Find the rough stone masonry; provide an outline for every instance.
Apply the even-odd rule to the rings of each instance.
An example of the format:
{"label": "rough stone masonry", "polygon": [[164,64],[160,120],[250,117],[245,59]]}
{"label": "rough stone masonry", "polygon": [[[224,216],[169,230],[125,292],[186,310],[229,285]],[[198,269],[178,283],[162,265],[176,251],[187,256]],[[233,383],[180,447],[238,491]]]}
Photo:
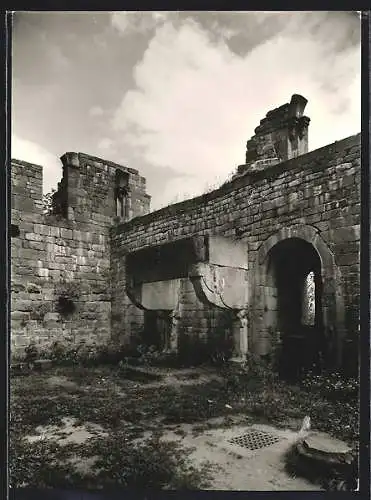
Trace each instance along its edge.
{"label": "rough stone masonry", "polygon": [[[42,167],[12,159],[12,211],[11,272],[12,286],[11,333],[13,354],[18,352],[31,342],[47,345],[55,341],[80,342],[150,343],[170,352],[214,347],[216,341],[231,341],[233,359],[243,360],[249,352],[268,357],[278,342],[281,347],[283,365],[294,360],[306,367],[321,357],[327,365],[339,368],[355,367],[358,356],[360,256],[360,134],[342,140],[308,153],[308,134],[309,118],[303,115],[307,101],[303,96],[293,95],[290,102],[268,113],[247,143],[245,164],[239,166],[233,178],[214,191],[150,213],[144,178],[135,170],[81,153],[67,153],[62,157],[63,177],[54,196],[52,213],[42,214]],[[309,324],[305,313],[308,276],[314,280],[313,317]]]}

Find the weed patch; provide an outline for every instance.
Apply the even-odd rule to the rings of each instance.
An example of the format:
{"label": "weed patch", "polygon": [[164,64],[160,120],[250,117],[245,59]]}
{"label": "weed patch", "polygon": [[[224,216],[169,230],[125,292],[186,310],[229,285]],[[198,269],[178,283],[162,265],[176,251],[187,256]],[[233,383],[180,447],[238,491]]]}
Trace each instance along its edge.
{"label": "weed patch", "polygon": [[[136,489],[198,489],[207,485],[207,465],[199,470],[193,467],[187,456],[190,451],[182,448],[175,442],[161,442],[158,435],[139,443],[133,443],[132,440],[138,436],[138,432],[121,431],[110,435],[106,438],[92,438],[84,445],[71,444],[62,446],[53,440],[42,440],[30,443],[13,435],[10,440],[10,483],[12,487],[65,488],[103,489],[113,487]],[[93,457],[94,468],[81,473],[75,468],[76,457],[83,461]]]}
{"label": "weed patch", "polygon": [[[179,450],[155,440],[144,442],[143,447],[133,442],[145,432],[183,423],[196,424],[200,432],[210,418],[223,417],[228,423],[231,416],[244,415],[251,419],[282,426],[290,419],[302,420],[304,415],[310,415],[313,428],[328,433],[353,445],[358,440],[358,418],[357,391],[345,387],[343,395],[336,400],[324,389],[313,390],[313,386],[307,382],[297,385],[289,385],[263,369],[218,369],[219,378],[195,385],[179,386],[158,385],[154,388],[139,381],[128,380],[120,367],[101,366],[88,368],[81,365],[52,368],[49,373],[32,373],[27,377],[13,376],[11,380],[11,393],[10,450],[12,485],[28,484],[34,486],[61,485],[65,486],[102,487],[119,484],[123,486],[133,487],[141,482],[152,488],[194,487],[197,471],[187,468]],[[62,425],[62,417],[75,419],[77,425],[100,424],[109,436],[93,438],[78,448],[61,447],[55,443],[36,442],[31,444],[22,439],[27,435],[34,434],[37,425]],[[65,453],[70,453],[70,458],[77,454],[87,457],[97,455],[96,477],[79,475],[66,458]],[[73,384],[58,386],[47,383],[48,377],[62,376]],[[167,470],[172,471],[173,481],[167,474]],[[149,478],[147,483],[143,483],[146,473]],[[175,467],[179,468],[179,475],[175,475]],[[31,477],[34,468],[36,477]]]}

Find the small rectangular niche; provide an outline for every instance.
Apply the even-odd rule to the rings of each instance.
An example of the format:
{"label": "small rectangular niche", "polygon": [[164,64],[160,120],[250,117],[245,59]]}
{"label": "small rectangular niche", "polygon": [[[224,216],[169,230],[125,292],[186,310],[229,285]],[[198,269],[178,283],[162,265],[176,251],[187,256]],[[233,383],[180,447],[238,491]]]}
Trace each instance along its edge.
{"label": "small rectangular niche", "polygon": [[19,226],[11,223],[10,232],[11,237],[18,237],[20,234]]}

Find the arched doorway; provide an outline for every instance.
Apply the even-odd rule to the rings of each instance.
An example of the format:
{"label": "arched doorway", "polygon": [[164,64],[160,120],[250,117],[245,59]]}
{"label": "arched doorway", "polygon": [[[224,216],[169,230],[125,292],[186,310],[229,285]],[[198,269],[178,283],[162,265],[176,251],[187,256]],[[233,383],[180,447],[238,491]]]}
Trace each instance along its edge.
{"label": "arched doorway", "polygon": [[321,261],[319,256],[313,246],[304,240],[297,238],[290,238],[278,243],[269,251],[267,258],[267,286],[268,297],[264,309],[266,325],[272,332],[277,331],[281,342],[281,351],[279,363],[280,371],[283,376],[297,376],[302,369],[319,368],[322,364],[325,348],[323,325]]}
{"label": "arched doorway", "polygon": [[273,342],[280,336],[282,354],[280,358],[282,370],[294,374],[313,365],[340,366],[342,358],[342,340],[344,336],[344,310],[340,274],[333,255],[315,227],[300,224],[283,228],[265,240],[258,250],[251,279],[251,322],[250,341],[254,352],[263,356],[271,354]]}

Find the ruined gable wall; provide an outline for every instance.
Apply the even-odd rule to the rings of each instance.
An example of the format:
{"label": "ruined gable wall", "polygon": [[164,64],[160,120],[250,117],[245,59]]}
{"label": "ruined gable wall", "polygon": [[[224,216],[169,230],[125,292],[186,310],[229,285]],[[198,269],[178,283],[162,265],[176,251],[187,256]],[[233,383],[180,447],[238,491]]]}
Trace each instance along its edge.
{"label": "ruined gable wall", "polygon": [[[342,277],[347,330],[350,335],[355,335],[358,330],[359,286],[360,188],[360,136],[356,135],[307,154],[267,168],[264,172],[238,177],[217,190],[197,198],[173,205],[123,224],[112,230],[112,270],[115,278],[112,309],[120,319],[112,324],[112,335],[129,335],[133,328],[140,330],[143,313],[130,304],[125,292],[125,253],[150,245],[171,241],[177,238],[194,234],[217,234],[240,239],[248,243],[250,273],[255,263],[257,251],[264,241],[282,227],[298,224],[311,225],[317,229],[333,253]],[[195,316],[193,327],[204,335],[202,324]]]}
{"label": "ruined gable wall", "polygon": [[[57,340],[64,342],[94,341],[101,343],[110,340],[111,328],[110,256],[109,231],[115,212],[113,191],[116,166],[98,159],[78,154],[78,164],[72,165],[69,158],[65,156],[64,175],[61,183],[68,202],[70,219],[57,215],[42,215],[42,167],[13,159],[11,173],[11,197],[12,203],[11,222],[19,227],[19,236],[11,238],[11,337],[13,354],[22,353],[25,346],[32,342],[45,347]],[[139,214],[148,209],[149,197],[145,195],[144,181],[135,170],[130,170],[129,184],[133,191],[137,190],[141,196],[135,196],[130,207],[131,215]],[[65,293],[72,298],[76,308],[72,314],[60,314],[59,297]]]}

